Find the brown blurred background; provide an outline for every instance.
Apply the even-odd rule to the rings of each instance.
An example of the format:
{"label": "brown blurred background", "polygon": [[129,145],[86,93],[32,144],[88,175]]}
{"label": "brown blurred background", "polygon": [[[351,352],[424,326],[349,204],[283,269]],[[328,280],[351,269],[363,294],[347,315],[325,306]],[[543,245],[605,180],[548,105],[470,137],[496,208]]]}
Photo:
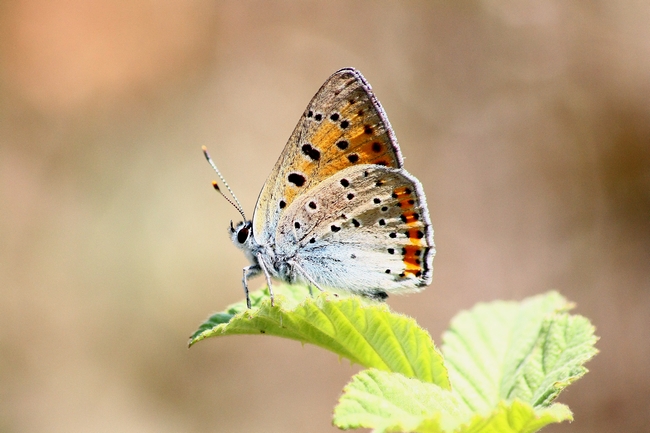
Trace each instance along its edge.
{"label": "brown blurred background", "polygon": [[331,411],[348,379],[359,369],[323,350],[282,339],[244,336],[204,341],[187,351],[186,338],[207,315],[243,298],[240,280],[245,257],[230,244],[224,227],[239,215],[210,188],[213,175],[199,148],[206,144],[250,215],[259,190],[310,98],[333,71],[349,65],[361,69],[385,107],[406,156],[406,168],[423,182],[428,197],[438,250],[432,287],[421,294],[389,299],[392,308],[415,317],[438,340],[453,314],[479,301],[518,299],[555,288],[577,304],[577,312],[590,318],[597,327],[600,353],[587,367],[592,371],[559,397],[575,412],[575,423],[548,427],[547,432],[642,432],[650,425],[650,128],[650,8],[647,1],[535,1],[491,0],[456,2],[271,2],[19,0],[0,4],[0,432],[332,432]]}

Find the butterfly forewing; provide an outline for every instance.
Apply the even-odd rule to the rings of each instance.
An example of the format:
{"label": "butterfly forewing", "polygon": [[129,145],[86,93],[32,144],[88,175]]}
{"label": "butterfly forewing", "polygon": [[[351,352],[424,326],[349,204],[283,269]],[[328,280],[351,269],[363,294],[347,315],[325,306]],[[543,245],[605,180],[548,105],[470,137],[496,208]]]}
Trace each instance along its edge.
{"label": "butterfly forewing", "polygon": [[319,183],[344,169],[364,164],[373,164],[386,167],[401,168],[402,161],[398,145],[386,116],[368,84],[360,73],[353,69],[342,69],[331,76],[316,94],[305,111],[266,182],[258,199],[253,219],[255,238],[262,244],[272,241],[278,226],[278,221],[296,199],[316,187]]}

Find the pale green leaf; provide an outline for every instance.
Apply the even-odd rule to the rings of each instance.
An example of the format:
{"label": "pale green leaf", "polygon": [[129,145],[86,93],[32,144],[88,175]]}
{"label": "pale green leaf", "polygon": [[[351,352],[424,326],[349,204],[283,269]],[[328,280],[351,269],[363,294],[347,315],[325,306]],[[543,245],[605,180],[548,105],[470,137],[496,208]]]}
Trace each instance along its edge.
{"label": "pale green leaf", "polygon": [[469,421],[471,414],[452,392],[430,383],[408,378],[398,373],[390,373],[372,369],[359,372],[344,389],[344,393],[335,409],[333,422],[338,427],[344,429],[365,427],[373,428],[375,432],[398,432],[402,431],[427,433],[449,431],[463,422]]}
{"label": "pale green leaf", "polygon": [[454,431],[454,433],[532,433],[552,423],[557,423],[573,419],[570,410],[565,405],[559,404],[554,404],[548,407],[535,409],[531,405],[517,400],[510,402],[500,402],[497,406],[497,408],[487,415],[475,415],[469,424],[465,425]]}
{"label": "pale green leaf", "polygon": [[334,413],[334,424],[341,429],[360,428],[371,428],[375,432],[460,433],[532,433],[549,424],[572,419],[571,413],[566,406],[559,404],[537,409],[526,403],[517,400],[510,402],[500,402],[489,412],[482,414],[472,414],[461,401],[455,392],[442,389],[435,385],[408,378],[396,373],[389,373],[371,369],[363,371],[353,377],[352,381],[347,385]]}
{"label": "pale green leaf", "polygon": [[386,304],[364,300],[356,296],[342,297],[332,293],[320,293],[314,298],[310,298],[305,287],[274,285],[275,306],[271,306],[267,291],[258,291],[251,294],[253,308],[248,310],[243,302],[231,306],[223,312],[214,314],[192,335],[189,342],[190,346],[203,339],[210,337],[240,334],[266,334],[288,338],[322,347],[363,366],[401,373],[408,377],[417,378],[425,382],[434,383],[446,389],[450,387],[448,378],[441,355],[435,348],[430,335],[411,318],[391,312]]}
{"label": "pale green leaf", "polygon": [[553,292],[531,298],[520,303],[499,301],[489,304],[479,304],[470,311],[461,313],[452,320],[451,328],[443,336],[443,351],[453,388],[471,410],[477,413],[487,413],[502,401],[522,400],[535,407],[548,405],[570,383],[583,375],[587,370],[581,365],[595,355],[595,338],[590,322],[579,316],[571,316],[566,312],[573,306],[558,294]]}
{"label": "pale green leaf", "polygon": [[558,396],[560,392],[570,384],[581,377],[588,371],[583,365],[597,353],[595,346],[597,339],[594,334],[594,329],[590,322],[582,316],[560,313],[547,318],[543,322],[539,332],[538,342],[522,364],[511,373],[517,379],[510,390],[503,389],[506,399],[517,398],[531,403],[534,407],[547,406]]}

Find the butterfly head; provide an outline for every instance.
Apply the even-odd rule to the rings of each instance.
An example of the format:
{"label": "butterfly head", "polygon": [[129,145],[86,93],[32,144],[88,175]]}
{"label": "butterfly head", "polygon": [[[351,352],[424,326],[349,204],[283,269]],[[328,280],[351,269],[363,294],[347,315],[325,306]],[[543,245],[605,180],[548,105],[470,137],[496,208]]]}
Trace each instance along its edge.
{"label": "butterfly head", "polygon": [[232,220],[230,223],[229,232],[231,239],[234,244],[240,248],[245,249],[250,249],[252,241],[252,221],[243,221],[234,226]]}

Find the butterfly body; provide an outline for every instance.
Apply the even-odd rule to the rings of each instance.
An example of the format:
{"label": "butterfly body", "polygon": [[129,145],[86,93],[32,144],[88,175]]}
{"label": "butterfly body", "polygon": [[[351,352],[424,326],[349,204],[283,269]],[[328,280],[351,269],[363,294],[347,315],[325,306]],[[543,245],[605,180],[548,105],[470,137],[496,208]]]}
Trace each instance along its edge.
{"label": "butterfly body", "polygon": [[309,104],[260,193],[252,221],[245,221],[229,229],[233,243],[244,251],[252,265],[244,268],[243,283],[249,305],[247,279],[263,273],[271,289],[271,278],[293,283],[302,283],[322,289],[333,288],[382,299],[388,294],[419,291],[431,282],[432,262],[435,252],[432,229],[421,183],[404,169],[399,146],[386,116],[369,85],[358,71],[348,68],[336,72],[325,83]]}

